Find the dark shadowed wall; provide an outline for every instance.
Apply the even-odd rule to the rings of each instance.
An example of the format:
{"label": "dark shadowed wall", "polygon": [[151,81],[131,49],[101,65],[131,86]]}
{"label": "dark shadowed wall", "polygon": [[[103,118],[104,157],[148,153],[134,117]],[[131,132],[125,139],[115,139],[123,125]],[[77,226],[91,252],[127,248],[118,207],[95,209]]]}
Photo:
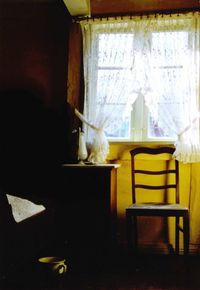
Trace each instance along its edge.
{"label": "dark shadowed wall", "polygon": [[70,19],[66,8],[62,1],[24,1],[16,0],[10,1],[4,0],[0,2],[0,88],[15,88],[17,87],[33,91],[37,91],[44,99],[47,105],[51,107],[56,108],[66,100],[67,72],[68,38],[68,30]]}

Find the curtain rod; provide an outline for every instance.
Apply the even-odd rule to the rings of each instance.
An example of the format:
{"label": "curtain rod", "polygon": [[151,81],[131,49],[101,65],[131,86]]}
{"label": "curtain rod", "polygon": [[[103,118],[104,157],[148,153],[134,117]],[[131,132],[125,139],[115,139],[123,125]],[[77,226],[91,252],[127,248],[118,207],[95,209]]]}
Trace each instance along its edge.
{"label": "curtain rod", "polygon": [[131,19],[136,16],[144,17],[148,17],[153,16],[155,17],[159,15],[163,16],[166,15],[176,15],[189,13],[194,12],[192,13],[200,12],[200,7],[195,7],[192,9],[188,9],[170,10],[162,10],[164,11],[159,10],[155,11],[156,10],[150,11],[129,13],[119,14],[100,14],[93,16],[88,17],[90,16],[83,17],[81,16],[73,17],[72,20],[77,23],[83,20],[94,20],[94,22],[96,18],[98,20],[100,19],[109,20],[110,18],[114,18],[118,19],[119,18],[124,19],[122,18],[128,17]]}

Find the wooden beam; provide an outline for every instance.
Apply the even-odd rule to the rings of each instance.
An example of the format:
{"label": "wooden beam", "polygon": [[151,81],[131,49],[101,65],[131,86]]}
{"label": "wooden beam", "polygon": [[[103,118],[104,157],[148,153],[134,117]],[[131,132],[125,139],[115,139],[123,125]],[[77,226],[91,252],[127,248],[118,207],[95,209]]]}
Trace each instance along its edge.
{"label": "wooden beam", "polygon": [[90,16],[90,0],[63,0],[68,10],[72,17],[73,16]]}

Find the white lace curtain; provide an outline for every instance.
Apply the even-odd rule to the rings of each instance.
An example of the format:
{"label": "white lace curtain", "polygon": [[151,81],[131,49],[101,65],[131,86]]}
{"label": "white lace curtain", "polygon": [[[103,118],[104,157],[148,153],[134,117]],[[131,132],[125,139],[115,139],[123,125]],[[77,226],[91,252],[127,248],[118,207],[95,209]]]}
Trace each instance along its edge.
{"label": "white lace curtain", "polygon": [[[188,14],[153,16],[113,18],[97,20],[85,20],[81,22],[83,37],[85,95],[84,116],[93,127],[85,126],[87,143],[91,144],[91,161],[103,161],[108,151],[108,143],[104,131],[109,122],[120,120],[131,110],[132,105],[138,97],[143,97],[153,120],[166,132],[171,130],[176,138],[176,148],[175,153],[176,159],[186,163],[200,161],[199,107],[199,21],[199,13],[188,13]],[[97,76],[97,66],[105,67],[109,65],[125,67],[119,71],[110,73],[109,70],[101,75]],[[107,43],[106,50],[99,50],[99,37],[104,37]],[[97,77],[102,77],[101,87],[97,89],[98,84]],[[121,102],[126,102],[128,106],[119,106]],[[97,152],[102,152],[102,156],[98,158]],[[104,51],[103,55],[98,54],[97,51]],[[182,33],[173,33],[178,31]]]}

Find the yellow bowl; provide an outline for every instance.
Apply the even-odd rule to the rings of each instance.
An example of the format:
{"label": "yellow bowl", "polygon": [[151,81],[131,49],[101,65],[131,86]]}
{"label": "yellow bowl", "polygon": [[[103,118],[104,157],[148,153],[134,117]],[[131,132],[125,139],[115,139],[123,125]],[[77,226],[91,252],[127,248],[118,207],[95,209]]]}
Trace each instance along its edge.
{"label": "yellow bowl", "polygon": [[55,274],[56,274],[60,275],[65,273],[66,271],[67,273],[67,265],[65,263],[66,259],[64,258],[53,256],[50,256],[46,257],[42,257],[38,259],[39,263],[45,267],[45,268],[50,270]]}

